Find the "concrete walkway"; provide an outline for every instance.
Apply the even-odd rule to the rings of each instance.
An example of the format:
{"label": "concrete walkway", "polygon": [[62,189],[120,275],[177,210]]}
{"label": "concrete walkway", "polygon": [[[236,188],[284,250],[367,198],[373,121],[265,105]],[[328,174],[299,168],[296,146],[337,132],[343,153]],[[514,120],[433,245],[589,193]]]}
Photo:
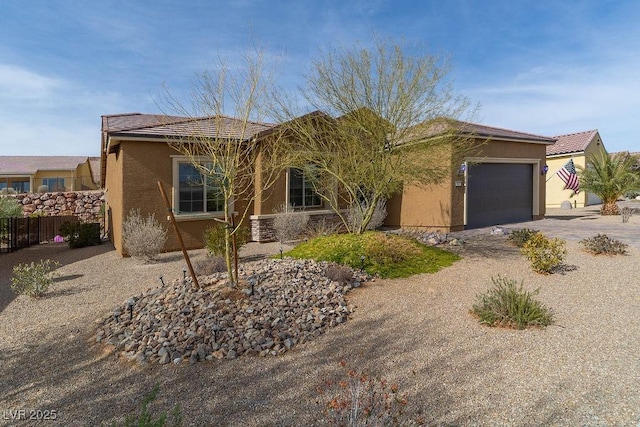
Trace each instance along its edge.
{"label": "concrete walkway", "polygon": [[[547,209],[546,217],[542,220],[500,225],[507,230],[527,228],[538,230],[550,237],[557,237],[571,241],[577,241],[600,234],[604,234],[611,238],[615,239],[634,247],[640,248],[640,202],[619,202],[620,207],[628,206],[636,209],[636,213],[631,217],[627,223],[622,223],[622,216],[601,216],[599,213],[601,205],[596,205],[568,210],[558,209]],[[451,233],[452,236],[465,238],[471,236],[489,234],[493,227],[487,227],[478,229],[466,230],[461,232]]]}

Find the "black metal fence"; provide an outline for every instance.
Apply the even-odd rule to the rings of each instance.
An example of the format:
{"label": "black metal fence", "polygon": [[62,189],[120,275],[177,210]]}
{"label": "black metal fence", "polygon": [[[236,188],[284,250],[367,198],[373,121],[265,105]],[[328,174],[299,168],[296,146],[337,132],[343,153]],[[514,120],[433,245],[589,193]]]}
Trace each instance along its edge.
{"label": "black metal fence", "polygon": [[60,226],[66,222],[79,222],[78,216],[47,216],[45,217],[22,217],[0,218],[0,252],[12,252],[16,250],[45,242],[53,240],[56,235],[60,234]]}

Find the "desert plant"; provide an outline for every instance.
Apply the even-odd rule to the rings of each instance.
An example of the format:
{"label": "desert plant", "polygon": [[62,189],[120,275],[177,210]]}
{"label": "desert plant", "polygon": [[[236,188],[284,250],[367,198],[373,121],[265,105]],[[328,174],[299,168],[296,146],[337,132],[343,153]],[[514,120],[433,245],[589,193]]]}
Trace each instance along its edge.
{"label": "desert plant", "polygon": [[381,227],[387,215],[386,204],[386,199],[382,198],[377,201],[370,218],[367,222],[365,227],[361,227],[365,220],[365,214],[371,210],[366,205],[367,201],[362,201],[349,207],[346,216],[346,220],[349,226],[349,230],[355,230],[359,229],[370,230],[374,230]]}
{"label": "desert plant", "polygon": [[324,385],[318,388],[319,399],[315,402],[323,407],[324,420],[328,425],[345,426],[407,425],[411,422],[404,414],[404,410],[407,404],[406,396],[399,393],[399,387],[395,384],[389,384],[386,380],[373,377],[365,372],[359,372],[346,366],[345,362],[341,360],[340,365],[344,371],[344,377],[337,381],[325,380]]}
{"label": "desert plant", "polygon": [[580,186],[585,190],[593,193],[602,199],[603,204],[601,210],[601,215],[619,215],[619,209],[617,205],[617,200],[626,193],[640,190],[640,176],[634,168],[638,160],[627,152],[621,152],[609,155],[603,151],[602,153],[590,155],[587,159],[585,168],[578,166],[580,178]]}
{"label": "desert plant", "polygon": [[74,249],[89,246],[101,244],[100,229],[100,223],[84,223],[77,221],[66,221],[60,227],[60,234],[65,237],[68,242],[70,248]]}
{"label": "desert plant", "polygon": [[[205,230],[203,238],[204,238],[204,242],[209,254],[217,256],[224,256],[226,248],[225,237],[225,229],[226,225],[223,223],[216,223]],[[250,237],[250,232],[247,226],[240,225],[234,234],[236,238],[236,248],[239,249],[249,241]]]}
{"label": "desert plant", "polygon": [[493,285],[488,291],[477,296],[477,300],[470,312],[477,317],[481,323],[491,326],[500,326],[518,329],[524,329],[529,326],[537,326],[544,327],[553,323],[553,312],[533,297],[539,293],[539,288],[531,292],[524,289],[522,282],[518,285],[516,280],[511,280],[499,275],[497,278],[491,278]]}
{"label": "desert plant", "polygon": [[142,217],[139,209],[132,209],[123,224],[123,246],[126,252],[132,257],[141,259],[145,261],[152,260],[163,250],[167,237],[167,231],[155,218],[155,214],[151,214],[144,218]]}
{"label": "desert plant", "polygon": [[315,221],[309,221],[304,231],[304,236],[310,239],[316,238],[318,237],[327,236],[339,233],[342,231],[342,224],[329,220],[325,218],[320,219]]}
{"label": "desert plant", "polygon": [[521,249],[530,262],[533,270],[539,273],[546,274],[550,274],[555,269],[562,264],[566,255],[565,241],[561,239],[557,238],[550,239],[539,232],[529,238],[524,244]]}
{"label": "desert plant", "polygon": [[273,227],[274,233],[279,242],[282,243],[298,239],[304,232],[309,222],[309,213],[304,211],[295,211],[293,207],[288,205],[283,204],[276,211],[277,215],[273,221]]}
{"label": "desert plant", "polygon": [[211,275],[217,273],[226,271],[226,262],[223,256],[216,255],[208,256],[205,258],[194,263],[194,268],[196,275],[200,276],[204,276]]}
{"label": "desert plant", "polygon": [[23,217],[23,212],[22,205],[13,197],[0,197],[0,218]]}
{"label": "desert plant", "polygon": [[511,231],[507,239],[511,242],[518,247],[522,247],[530,238],[538,232],[538,230],[528,229],[527,227],[522,229],[518,229]]}
{"label": "desert plant", "polygon": [[325,271],[325,276],[330,280],[336,282],[342,283],[342,284],[351,282],[353,279],[353,271],[351,268],[337,264],[333,263],[328,265]]}
{"label": "desert plant", "polygon": [[53,282],[55,275],[52,271],[59,266],[58,262],[47,259],[48,260],[41,260],[37,263],[32,261],[30,264],[19,264],[13,267],[13,276],[11,279],[11,287],[13,291],[19,294],[27,295],[33,298],[38,298],[45,294]]}
{"label": "desert plant", "polygon": [[[159,385],[156,384],[150,393],[143,399],[140,414],[136,416],[132,415],[127,416],[125,420],[124,427],[162,427],[169,425],[179,426],[182,425],[182,415],[179,405],[176,405],[171,412],[172,424],[167,424],[168,419],[168,415],[163,411],[155,420],[154,417],[150,412],[148,407],[151,402],[156,399],[159,392]],[[111,426],[116,427],[115,422]]]}
{"label": "desert plant", "polygon": [[584,239],[578,242],[584,246],[584,250],[595,255],[601,254],[614,255],[626,253],[627,245],[617,240],[610,238],[604,234],[597,234],[596,236]]}
{"label": "desert plant", "polygon": [[624,223],[628,223],[629,219],[632,217],[636,210],[632,208],[627,206],[628,207],[623,207],[621,210],[622,222]]}

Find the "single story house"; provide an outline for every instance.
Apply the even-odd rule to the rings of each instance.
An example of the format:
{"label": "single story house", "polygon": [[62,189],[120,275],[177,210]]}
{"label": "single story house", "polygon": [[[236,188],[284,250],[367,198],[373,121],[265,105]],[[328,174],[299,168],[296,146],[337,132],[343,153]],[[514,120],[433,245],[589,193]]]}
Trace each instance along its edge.
{"label": "single story house", "polygon": [[[215,126],[221,122],[212,118],[189,118],[132,113],[102,116],[101,166],[106,198],[107,231],[118,252],[124,254],[122,239],[123,222],[131,209],[139,209],[143,216],[154,214],[162,223],[167,218],[166,209],[158,188],[159,181],[168,192],[172,208],[187,248],[203,248],[203,233],[221,214],[221,203],[187,158],[167,143],[169,138],[189,138],[195,126],[212,136],[218,134]],[[425,187],[406,186],[401,193],[387,202],[388,215],[384,225],[446,231],[543,218],[545,211],[545,197],[544,174],[546,146],[555,142],[552,138],[461,122],[460,131],[477,140],[475,154],[451,171],[451,175],[442,184]],[[289,169],[280,175],[270,190],[250,201],[236,200],[233,207],[237,213],[249,208],[245,224],[251,228],[252,240],[257,241],[272,241],[271,224],[282,204],[292,205],[309,212],[312,220],[333,217],[332,213],[323,203],[300,171]],[[241,142],[250,138],[269,138],[276,125],[265,123],[250,123],[249,129],[241,136],[234,132],[239,122],[232,118],[224,118],[225,136],[232,142]],[[256,154],[256,183],[263,181],[261,152]],[[165,250],[179,250],[178,241],[170,232]]]}
{"label": "single story house", "polygon": [[547,146],[546,152],[547,158],[547,164],[549,168],[546,180],[546,208],[559,208],[564,201],[569,201],[573,207],[582,207],[601,203],[601,199],[594,194],[580,191],[576,195],[572,189],[566,189],[565,183],[557,173],[571,159],[576,167],[586,167],[586,159],[592,155],[599,155],[606,151],[598,130],[587,131],[555,136],[555,144]]}
{"label": "single story house", "polygon": [[46,192],[92,190],[99,188],[99,183],[95,179],[89,157],[73,156],[0,156],[0,192],[7,193],[27,193],[31,192],[38,193]]}
{"label": "single story house", "polygon": [[[388,214],[384,225],[411,229],[436,230],[447,232],[494,225],[542,219],[545,213],[545,196],[546,148],[555,142],[553,138],[477,124],[461,122],[457,128],[459,132],[473,139],[477,148],[472,156],[467,157],[460,165],[452,168],[450,176],[440,184],[425,186],[405,186],[401,193],[391,198],[387,203]],[[443,162],[450,161],[444,157]]]}

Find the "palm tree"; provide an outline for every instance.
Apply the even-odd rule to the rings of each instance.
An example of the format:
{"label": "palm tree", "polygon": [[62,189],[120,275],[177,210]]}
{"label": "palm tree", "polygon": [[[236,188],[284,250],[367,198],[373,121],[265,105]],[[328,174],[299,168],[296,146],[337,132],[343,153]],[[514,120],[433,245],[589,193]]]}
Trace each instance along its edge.
{"label": "palm tree", "polygon": [[580,187],[586,191],[593,193],[602,199],[603,203],[601,210],[601,215],[617,215],[620,213],[616,202],[620,197],[629,192],[640,190],[640,173],[634,168],[638,160],[627,152],[617,153],[610,155],[603,152],[598,155],[592,155],[587,158],[586,168],[578,166],[579,174]]}

